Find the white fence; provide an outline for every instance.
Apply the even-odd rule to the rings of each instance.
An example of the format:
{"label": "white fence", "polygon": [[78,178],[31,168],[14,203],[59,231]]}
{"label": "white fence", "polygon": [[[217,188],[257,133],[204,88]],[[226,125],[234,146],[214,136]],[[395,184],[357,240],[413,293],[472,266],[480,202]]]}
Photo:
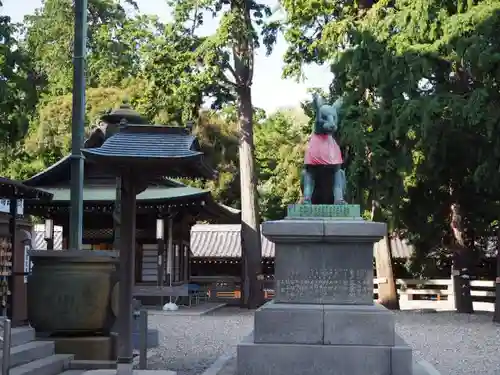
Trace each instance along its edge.
{"label": "white fence", "polygon": [[[453,284],[451,279],[431,279],[427,280],[417,279],[398,279],[396,280],[401,310],[425,309],[446,310],[455,310]],[[471,293],[474,301],[473,302],[474,311],[494,311],[495,291],[496,286],[495,281],[479,280],[475,281],[471,281]],[[267,299],[273,298],[274,294],[273,286],[274,282],[270,280],[265,281],[264,293]],[[378,299],[378,284],[387,281],[381,277],[380,279],[374,279],[374,299]]]}
{"label": "white fence", "polygon": [[[397,279],[396,282],[400,299],[400,307],[405,310],[426,308],[440,310],[455,310],[453,285],[451,279],[432,279],[428,280],[410,279]],[[471,281],[471,294],[474,300],[473,305],[475,311],[494,311],[495,290],[496,286],[495,281],[481,280]],[[374,294],[378,293],[378,282],[384,282],[384,279],[374,279]]]}

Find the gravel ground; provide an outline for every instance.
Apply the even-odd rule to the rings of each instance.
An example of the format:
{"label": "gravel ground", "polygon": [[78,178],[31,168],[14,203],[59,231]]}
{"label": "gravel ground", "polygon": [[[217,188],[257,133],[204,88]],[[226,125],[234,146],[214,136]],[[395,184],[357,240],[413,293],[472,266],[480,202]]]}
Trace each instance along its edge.
{"label": "gravel ground", "polygon": [[[424,359],[433,364],[444,375],[500,375],[500,326],[493,323],[489,314],[463,315],[449,312],[427,313],[405,311],[396,313],[397,330],[401,335],[415,350],[414,358]],[[201,316],[175,316],[167,317],[159,315],[149,316],[150,327],[160,329],[160,347],[150,350],[148,364],[150,369],[165,369],[177,371],[179,375],[199,375],[215,361],[223,353],[234,350],[236,344],[253,329],[253,312],[236,308],[223,308],[209,315]]]}
{"label": "gravel ground", "polygon": [[500,375],[500,325],[493,323],[491,314],[478,313],[471,315],[449,312],[429,313],[407,312],[397,312],[396,325],[397,330],[401,335],[415,350],[414,357],[420,359],[424,359],[435,366],[443,375]]}
{"label": "gravel ground", "polygon": [[233,349],[242,338],[253,330],[253,311],[230,307],[221,309],[204,316],[172,316],[152,315],[148,317],[150,327],[160,329],[160,347],[148,350],[148,369],[165,369],[175,371],[180,375],[199,375],[207,368],[221,355]]}

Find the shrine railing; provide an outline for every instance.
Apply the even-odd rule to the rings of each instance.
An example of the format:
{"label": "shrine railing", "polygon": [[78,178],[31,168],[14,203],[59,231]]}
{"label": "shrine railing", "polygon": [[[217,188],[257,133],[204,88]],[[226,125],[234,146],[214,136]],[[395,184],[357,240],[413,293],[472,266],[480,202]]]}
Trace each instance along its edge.
{"label": "shrine railing", "polygon": [[[455,306],[453,284],[451,279],[397,279],[396,282],[400,305],[401,309],[408,310],[426,308],[440,310],[455,310]],[[474,311],[486,311],[490,312],[494,311],[496,282],[491,280],[471,280],[471,293],[473,300]],[[274,296],[274,280],[264,280],[263,285],[264,297],[271,300]],[[374,300],[378,300],[378,285],[387,281],[383,278],[374,278]]]}

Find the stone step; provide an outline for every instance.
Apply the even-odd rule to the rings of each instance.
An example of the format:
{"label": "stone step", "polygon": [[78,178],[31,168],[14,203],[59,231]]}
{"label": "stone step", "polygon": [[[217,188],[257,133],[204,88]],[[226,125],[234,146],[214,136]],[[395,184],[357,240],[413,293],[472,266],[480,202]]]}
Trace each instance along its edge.
{"label": "stone step", "polygon": [[[20,345],[11,347],[10,356],[10,364],[11,368],[12,368],[53,355],[55,350],[55,346],[53,342],[43,341],[33,341]],[[0,356],[0,363],[2,363],[2,356]]]}
{"label": "stone step", "polygon": [[86,370],[81,370],[73,369],[71,370],[67,370],[60,374],[61,375],[81,375],[86,373],[88,371]]}
{"label": "stone step", "polygon": [[80,370],[84,370],[105,369],[116,369],[116,361],[96,360],[72,360],[69,365],[69,369]]}
{"label": "stone step", "polygon": [[[30,327],[15,327],[17,328],[12,328],[11,333],[11,347],[22,345],[34,340],[35,338],[35,330]],[[4,338],[3,337],[3,329],[0,330],[0,337]],[[3,348],[3,341],[0,341],[0,348]]]}
{"label": "stone step", "polygon": [[70,360],[73,358],[73,355],[51,355],[44,358],[38,359],[28,363],[26,363],[17,367],[11,368],[9,375],[57,375],[64,371],[68,368]]}

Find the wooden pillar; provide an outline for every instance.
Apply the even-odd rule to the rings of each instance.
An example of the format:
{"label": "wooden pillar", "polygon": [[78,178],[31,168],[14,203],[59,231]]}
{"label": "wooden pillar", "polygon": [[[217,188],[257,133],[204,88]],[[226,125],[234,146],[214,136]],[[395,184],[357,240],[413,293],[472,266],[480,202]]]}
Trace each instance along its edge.
{"label": "wooden pillar", "polygon": [[168,243],[167,250],[167,276],[168,284],[171,285],[173,281],[173,265],[174,267],[173,258],[174,254],[173,247],[173,218],[170,214],[167,220],[167,245]]}
{"label": "wooden pillar", "polygon": [[165,250],[165,221],[162,217],[157,219],[156,226],[157,250],[157,285],[160,286],[164,285],[164,272]]}
{"label": "wooden pillar", "polygon": [[185,283],[189,283],[190,279],[189,270],[189,265],[190,261],[189,256],[189,247],[188,245],[184,245],[184,257],[183,255],[184,263],[184,281]]}
{"label": "wooden pillar", "polygon": [[188,245],[187,252],[187,276],[189,283],[191,280],[191,264],[192,260],[191,259],[190,248]]}
{"label": "wooden pillar", "polygon": [[180,268],[179,275],[180,276],[179,281],[185,282],[184,269],[184,262],[185,264],[184,254],[183,250],[184,246],[183,242],[181,242],[180,250],[179,265]]}
{"label": "wooden pillar", "polygon": [[179,273],[180,269],[180,265],[179,263],[180,257],[180,253],[181,241],[177,241],[175,248],[175,260],[174,265],[175,263],[174,273],[175,277],[174,281],[176,282],[180,281]]}
{"label": "wooden pillar", "polygon": [[134,280],[134,285],[137,283],[142,281],[142,266],[143,252],[143,248],[142,244],[138,243],[136,243],[135,254],[135,262],[134,269],[135,273]]}
{"label": "wooden pillar", "polygon": [[118,373],[132,373],[133,363],[132,327],[133,323],[133,309],[132,305],[134,280],[134,267],[136,224],[136,197],[134,179],[130,172],[124,172],[121,182],[121,203],[120,222],[121,226],[120,237],[120,269],[118,329],[118,357],[117,361]]}
{"label": "wooden pillar", "polygon": [[44,231],[44,235],[46,243],[46,246],[47,250],[54,250],[54,223],[53,219],[48,218],[45,220]]}
{"label": "wooden pillar", "polygon": [[16,292],[15,288],[14,275],[15,266],[14,262],[16,257],[14,255],[16,248],[16,244],[17,240],[16,236],[17,228],[17,199],[10,199],[10,213],[9,228],[11,240],[11,246],[10,253],[11,251],[10,262],[11,262],[10,269],[10,274],[8,277],[8,291],[11,293],[7,295],[7,315],[9,319],[13,319],[13,296]]}

